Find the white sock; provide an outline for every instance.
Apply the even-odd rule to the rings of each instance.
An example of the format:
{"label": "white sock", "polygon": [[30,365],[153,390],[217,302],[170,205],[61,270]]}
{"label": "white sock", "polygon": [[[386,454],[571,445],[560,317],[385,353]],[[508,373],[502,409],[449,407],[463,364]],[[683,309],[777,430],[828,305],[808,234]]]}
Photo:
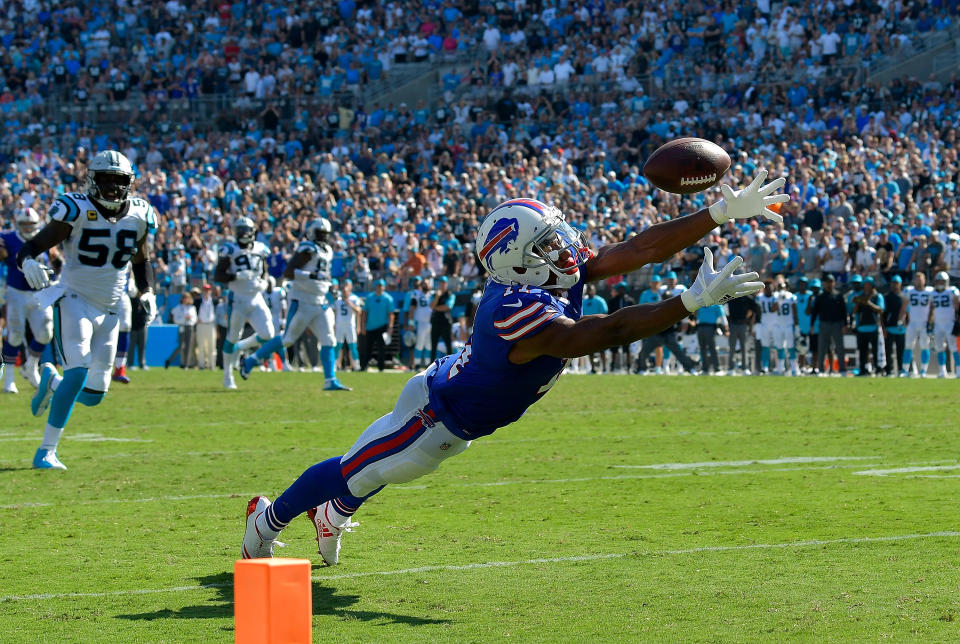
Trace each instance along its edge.
{"label": "white sock", "polygon": [[237,349],[244,351],[248,351],[254,347],[260,344],[256,335],[256,333],[242,340],[236,344]]}
{"label": "white sock", "polygon": [[266,511],[258,515],[255,519],[255,524],[262,538],[267,541],[275,539],[279,535],[279,531],[276,531],[270,528],[266,519]]}
{"label": "white sock", "polygon": [[[345,526],[350,520],[352,515],[346,516],[337,511],[335,506],[331,501],[328,506],[327,518],[334,527],[341,528]],[[324,509],[322,505],[320,509]]]}
{"label": "white sock", "polygon": [[38,368],[39,356],[36,355],[30,352],[28,352],[25,364],[26,368],[28,372],[37,372]]}
{"label": "white sock", "polygon": [[64,430],[63,428],[56,428],[48,423],[45,427],[43,441],[40,448],[55,451]]}
{"label": "white sock", "polygon": [[54,375],[50,378],[50,389],[55,392],[63,378],[55,371]]}
{"label": "white sock", "polygon": [[6,387],[14,383],[15,377],[15,373],[16,369],[14,364],[7,364],[4,374],[4,382]]}

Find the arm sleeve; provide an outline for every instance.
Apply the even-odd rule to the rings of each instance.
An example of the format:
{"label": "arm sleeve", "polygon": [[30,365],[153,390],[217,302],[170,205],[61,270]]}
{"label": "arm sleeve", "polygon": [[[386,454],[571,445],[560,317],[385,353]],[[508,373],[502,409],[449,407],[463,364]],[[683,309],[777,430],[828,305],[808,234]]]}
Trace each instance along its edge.
{"label": "arm sleeve", "polygon": [[61,196],[54,201],[48,212],[49,219],[63,222],[69,225],[73,228],[79,220],[80,212],[79,206],[71,199]]}
{"label": "arm sleeve", "polygon": [[136,287],[141,293],[147,290],[153,290],[154,280],[154,273],[152,263],[148,258],[146,261],[132,264],[132,271]]}

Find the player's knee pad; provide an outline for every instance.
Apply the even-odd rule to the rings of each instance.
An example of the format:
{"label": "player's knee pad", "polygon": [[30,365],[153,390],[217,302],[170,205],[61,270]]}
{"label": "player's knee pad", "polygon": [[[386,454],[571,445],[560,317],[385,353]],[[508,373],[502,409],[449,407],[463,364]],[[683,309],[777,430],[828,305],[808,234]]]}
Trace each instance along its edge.
{"label": "player's knee pad", "polygon": [[93,390],[88,388],[83,388],[77,398],[77,402],[90,407],[98,405],[102,401],[105,396],[105,392]]}
{"label": "player's knee pad", "polygon": [[13,347],[19,348],[24,342],[25,338],[23,332],[19,330],[14,330],[8,327],[8,334],[5,343],[9,343]]}

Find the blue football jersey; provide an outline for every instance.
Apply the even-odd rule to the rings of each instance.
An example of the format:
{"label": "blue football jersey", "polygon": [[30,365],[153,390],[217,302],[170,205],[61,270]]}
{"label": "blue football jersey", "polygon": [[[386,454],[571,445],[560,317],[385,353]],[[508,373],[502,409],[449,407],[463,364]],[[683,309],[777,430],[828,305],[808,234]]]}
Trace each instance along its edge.
{"label": "blue football jersey", "polygon": [[[25,242],[15,230],[0,232],[0,240],[5,248],[7,255],[4,261],[7,269],[7,285],[15,289],[25,291],[32,291],[34,290],[27,282],[25,277],[16,262],[16,256]],[[42,257],[37,260],[45,263]]]}
{"label": "blue football jersey", "polygon": [[544,355],[522,365],[512,364],[507,356],[515,343],[538,333],[562,315],[576,321],[582,316],[582,297],[584,284],[582,280],[567,292],[554,292],[530,286],[506,286],[489,280],[477,309],[472,337],[461,351],[438,360],[438,368],[430,382],[430,403],[440,419],[454,434],[468,440],[493,433],[497,429],[514,422],[550,389],[562,373],[566,360]]}
{"label": "blue football jersey", "polygon": [[807,334],[811,334],[811,315],[806,313],[807,306],[812,296],[812,292],[809,291],[795,294],[796,298],[797,316],[800,333]]}

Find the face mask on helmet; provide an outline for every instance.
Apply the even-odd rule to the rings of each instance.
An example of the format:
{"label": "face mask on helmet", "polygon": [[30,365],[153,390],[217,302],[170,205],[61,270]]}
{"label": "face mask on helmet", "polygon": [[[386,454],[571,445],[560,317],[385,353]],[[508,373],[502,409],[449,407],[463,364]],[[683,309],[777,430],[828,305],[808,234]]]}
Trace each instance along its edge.
{"label": "face mask on helmet", "polygon": [[91,194],[101,205],[115,211],[127,200],[133,180],[132,176],[124,174],[108,172],[96,172],[93,177],[94,189]]}
{"label": "face mask on helmet", "polygon": [[31,239],[39,231],[40,225],[39,216],[34,212],[29,212],[18,217],[16,221],[17,230],[20,237],[25,240]]}
{"label": "face mask on helmet", "polygon": [[246,247],[252,244],[255,239],[255,232],[252,226],[240,224],[235,227],[235,234],[237,243],[242,247]]}
{"label": "face mask on helmet", "polygon": [[[579,279],[579,269],[591,256],[583,241],[581,234],[560,217],[555,224],[544,231],[532,244],[534,253],[543,259],[541,266],[548,268],[556,277],[556,286],[560,288],[569,288],[576,284]],[[527,268],[538,268],[539,266],[527,264]],[[554,285],[544,284],[549,287]]]}

